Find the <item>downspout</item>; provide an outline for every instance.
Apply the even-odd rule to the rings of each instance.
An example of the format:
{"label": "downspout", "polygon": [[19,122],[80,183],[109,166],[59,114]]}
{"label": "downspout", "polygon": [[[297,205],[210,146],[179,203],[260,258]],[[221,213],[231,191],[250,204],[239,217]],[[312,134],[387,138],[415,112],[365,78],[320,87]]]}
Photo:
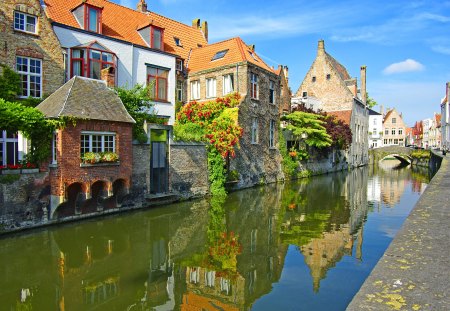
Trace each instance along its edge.
{"label": "downspout", "polygon": [[239,71],[238,69],[239,65],[237,63],[236,66],[236,90],[239,94]]}
{"label": "downspout", "polygon": [[[132,83],[131,87],[134,87],[135,83],[134,70],[134,45],[135,44],[131,43],[132,49],[132,56],[131,61],[132,59],[131,75],[131,85]],[[117,73],[118,75],[118,71],[117,69]]]}

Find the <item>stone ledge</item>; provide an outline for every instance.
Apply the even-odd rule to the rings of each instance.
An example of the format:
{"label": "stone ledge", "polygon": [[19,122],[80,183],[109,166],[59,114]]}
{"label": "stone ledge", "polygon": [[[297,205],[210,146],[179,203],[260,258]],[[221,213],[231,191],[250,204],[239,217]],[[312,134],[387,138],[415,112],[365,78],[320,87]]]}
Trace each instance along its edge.
{"label": "stone ledge", "polygon": [[95,167],[112,166],[120,166],[120,162],[101,162],[99,163],[92,164],[86,163],[80,163],[80,167],[84,168],[91,167]]}

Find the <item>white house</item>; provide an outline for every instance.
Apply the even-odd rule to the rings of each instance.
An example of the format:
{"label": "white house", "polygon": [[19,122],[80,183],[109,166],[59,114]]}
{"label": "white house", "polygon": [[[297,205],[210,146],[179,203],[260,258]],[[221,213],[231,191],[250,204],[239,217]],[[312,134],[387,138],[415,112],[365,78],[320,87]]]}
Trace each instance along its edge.
{"label": "white house", "polygon": [[449,111],[450,107],[449,108],[450,101],[450,82],[446,82],[446,96],[442,99],[441,104],[441,141],[442,147],[446,147],[448,149],[450,146],[450,113]]}
{"label": "white house", "polygon": [[383,115],[371,109],[369,109],[369,113],[368,140],[368,144],[369,148],[378,148],[383,146],[383,135],[382,137],[383,129]]}
{"label": "white house", "polygon": [[53,28],[65,53],[66,80],[76,75],[97,79],[106,80],[109,86],[131,87],[137,84],[151,84],[153,89],[154,105],[157,114],[163,118],[168,118],[168,123],[173,124],[175,116],[175,96],[177,89],[177,76],[183,75],[184,68],[183,63],[187,58],[191,49],[207,44],[207,24],[200,28],[200,20],[195,20],[192,27],[169,19],[163,16],[147,11],[145,0],[140,0],[135,10],[104,0],[88,0],[84,1],[74,0],[44,0],[45,10],[52,22]]}

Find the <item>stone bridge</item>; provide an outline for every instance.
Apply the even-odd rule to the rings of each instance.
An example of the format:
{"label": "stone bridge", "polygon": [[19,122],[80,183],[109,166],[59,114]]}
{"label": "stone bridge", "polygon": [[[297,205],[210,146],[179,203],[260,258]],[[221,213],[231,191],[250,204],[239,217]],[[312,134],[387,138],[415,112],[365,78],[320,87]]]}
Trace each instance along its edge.
{"label": "stone bridge", "polygon": [[369,164],[373,164],[378,162],[388,157],[394,157],[404,164],[411,164],[411,157],[410,155],[413,149],[401,146],[388,146],[384,147],[369,149]]}

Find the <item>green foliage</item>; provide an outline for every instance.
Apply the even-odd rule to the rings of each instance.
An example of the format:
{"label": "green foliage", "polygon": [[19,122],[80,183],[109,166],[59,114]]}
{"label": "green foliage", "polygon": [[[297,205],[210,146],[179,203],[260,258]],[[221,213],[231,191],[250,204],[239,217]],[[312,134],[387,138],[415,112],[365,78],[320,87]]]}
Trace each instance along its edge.
{"label": "green foliage", "polygon": [[47,120],[39,110],[31,107],[26,107],[18,103],[5,101],[4,99],[0,99],[0,124],[2,124],[2,129],[7,131],[14,132],[20,131],[27,138],[31,140],[31,148],[30,152],[27,156],[27,161],[35,163],[39,163],[45,160],[49,157],[51,151],[50,148],[53,131],[58,128],[63,126],[63,121],[59,120]]}
{"label": "green foliage", "polygon": [[0,184],[11,184],[20,179],[20,175],[18,174],[10,174],[6,175],[1,175],[0,178]]}
{"label": "green foliage", "polygon": [[224,159],[230,156],[235,157],[235,146],[239,147],[239,140],[243,132],[237,121],[238,115],[238,106],[240,97],[238,93],[234,93],[222,98],[218,98],[212,101],[199,103],[197,102],[190,102],[182,107],[177,115],[176,121],[174,127],[174,134],[175,140],[198,141],[208,143],[208,159],[209,179],[211,183],[211,194],[214,196],[222,196],[227,194],[224,187],[227,177]]}
{"label": "green foliage", "polygon": [[21,80],[20,75],[5,65],[1,65],[3,73],[0,77],[0,97],[7,101],[15,101],[21,92]]}
{"label": "green foliage", "polygon": [[133,126],[133,138],[137,139],[141,143],[147,142],[147,135],[145,131],[144,126],[145,122],[152,122],[154,123],[157,118],[155,114],[150,111],[153,106],[151,92],[151,86],[149,85],[136,84],[133,88],[129,89],[125,87],[116,87],[115,89],[117,93],[124,105],[128,112],[133,118],[136,122]]}
{"label": "green foliage", "polygon": [[228,172],[227,176],[226,181],[235,181],[239,180],[239,174],[237,170],[232,170]]}
{"label": "green foliage", "polygon": [[372,108],[377,105],[377,103],[373,98],[369,97],[369,93],[367,91],[366,96],[366,105],[370,108]]}
{"label": "green foliage", "polygon": [[282,130],[280,130],[279,133],[279,147],[280,153],[282,156],[282,165],[283,171],[286,177],[293,178],[297,177],[298,169],[298,162],[295,158],[290,156],[286,146],[286,142]]}
{"label": "green foliage", "polygon": [[296,143],[299,148],[300,142],[303,141],[309,146],[313,146],[318,148],[322,148],[331,146],[332,142],[330,135],[328,135],[326,129],[323,125],[325,124],[324,117],[320,115],[306,112],[296,111],[292,113],[283,117],[282,120],[288,121],[287,130],[291,131],[295,139]]}
{"label": "green foliage", "polygon": [[83,155],[81,159],[83,163],[93,164],[98,163],[110,163],[119,161],[119,158],[117,153],[113,152],[102,152],[98,153],[94,152],[88,152]]}
{"label": "green foliage", "polygon": [[425,159],[429,159],[431,156],[431,152],[428,150],[415,150],[411,152],[410,156],[414,159],[420,159],[418,160]]}

